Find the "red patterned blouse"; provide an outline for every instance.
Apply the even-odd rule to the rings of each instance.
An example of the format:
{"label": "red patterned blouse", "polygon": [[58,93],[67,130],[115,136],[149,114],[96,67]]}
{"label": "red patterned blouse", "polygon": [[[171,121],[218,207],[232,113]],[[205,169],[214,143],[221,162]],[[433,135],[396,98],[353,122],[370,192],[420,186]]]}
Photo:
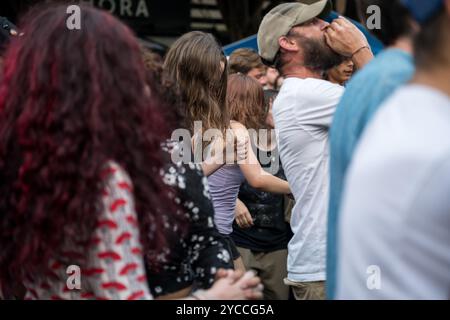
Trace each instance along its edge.
{"label": "red patterned blouse", "polygon": [[64,258],[70,261],[70,257],[87,255],[87,263],[83,267],[64,265],[58,261],[50,261],[51,272],[43,279],[31,276],[27,280],[25,284],[27,291],[25,299],[107,299],[122,300],[153,299],[148,288],[144,265],[136,212],[132,195],[132,185],[129,177],[125,171],[114,162],[110,162],[104,175],[106,185],[102,198],[104,207],[95,230],[91,245],[87,251],[83,248],[72,248],[64,253]]}

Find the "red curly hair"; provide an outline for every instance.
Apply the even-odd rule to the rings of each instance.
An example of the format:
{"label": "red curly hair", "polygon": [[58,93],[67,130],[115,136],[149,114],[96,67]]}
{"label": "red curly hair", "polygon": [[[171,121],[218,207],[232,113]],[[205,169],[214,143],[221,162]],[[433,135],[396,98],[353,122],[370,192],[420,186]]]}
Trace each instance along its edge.
{"label": "red curly hair", "polygon": [[95,228],[100,210],[101,176],[102,167],[110,160],[114,160],[124,168],[132,179],[135,202],[143,245],[146,253],[158,252],[169,243],[163,230],[164,216],[176,211],[169,196],[170,191],[158,177],[164,162],[160,144],[169,134],[159,108],[156,84],[149,83],[136,39],[129,29],[110,14],[87,6],[81,6],[81,30],[69,30],[66,26],[66,5],[41,8],[30,13],[23,28],[24,36],[13,40],[5,56],[5,68],[0,87],[0,281],[6,283],[11,279],[21,282],[26,274],[40,275],[47,271],[49,259],[62,259],[62,245],[87,245]]}

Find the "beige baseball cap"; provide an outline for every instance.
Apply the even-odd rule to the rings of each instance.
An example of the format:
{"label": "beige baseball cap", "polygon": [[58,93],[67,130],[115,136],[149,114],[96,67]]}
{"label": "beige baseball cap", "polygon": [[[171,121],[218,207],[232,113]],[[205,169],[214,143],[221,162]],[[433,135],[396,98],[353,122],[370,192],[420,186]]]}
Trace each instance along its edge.
{"label": "beige baseball cap", "polygon": [[332,4],[331,0],[299,0],[298,2],[284,3],[275,7],[265,15],[260,25],[257,36],[258,47],[259,55],[268,63],[272,63],[279,49],[278,39],[288,33],[292,27],[296,26],[316,17],[323,18],[327,17],[332,9]]}

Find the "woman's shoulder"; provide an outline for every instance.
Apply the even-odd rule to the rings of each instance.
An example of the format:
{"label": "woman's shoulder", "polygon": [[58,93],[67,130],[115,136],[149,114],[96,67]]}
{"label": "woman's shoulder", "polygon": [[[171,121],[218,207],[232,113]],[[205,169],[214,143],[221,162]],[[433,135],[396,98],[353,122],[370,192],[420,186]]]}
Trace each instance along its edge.
{"label": "woman's shoulder", "polygon": [[113,160],[108,160],[110,161],[106,162],[102,169],[100,174],[103,182],[105,182],[108,184],[119,181],[124,182],[131,184],[131,179],[129,175],[125,169],[117,162]]}
{"label": "woman's shoulder", "polygon": [[232,121],[231,119],[230,124],[231,129],[235,130],[238,129],[243,129],[247,130],[247,128],[240,122],[233,120]]}
{"label": "woman's shoulder", "polygon": [[231,121],[230,123],[230,127],[233,132],[234,135],[238,138],[248,138],[249,135],[248,130],[242,123],[235,121]]}

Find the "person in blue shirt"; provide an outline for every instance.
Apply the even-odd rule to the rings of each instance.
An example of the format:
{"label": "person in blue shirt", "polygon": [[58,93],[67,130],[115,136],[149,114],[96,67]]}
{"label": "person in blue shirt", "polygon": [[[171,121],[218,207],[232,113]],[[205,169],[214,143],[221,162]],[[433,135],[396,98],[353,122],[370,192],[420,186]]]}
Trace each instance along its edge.
{"label": "person in blue shirt", "polygon": [[381,29],[370,31],[376,36],[388,47],[380,53],[368,64],[362,69],[357,72],[347,84],[345,92],[336,110],[330,132],[330,193],[328,219],[327,252],[327,299],[333,299],[336,285],[336,276],[337,238],[336,234],[342,190],[343,190],[346,172],[352,158],[353,152],[364,129],[384,100],[392,94],[397,88],[411,79],[414,72],[414,67],[412,55],[412,39],[415,32],[419,29],[418,25],[411,16],[409,12],[400,0],[386,1],[381,0],[371,1],[363,0],[362,8],[366,8],[370,4],[378,5],[383,13],[381,17]]}

